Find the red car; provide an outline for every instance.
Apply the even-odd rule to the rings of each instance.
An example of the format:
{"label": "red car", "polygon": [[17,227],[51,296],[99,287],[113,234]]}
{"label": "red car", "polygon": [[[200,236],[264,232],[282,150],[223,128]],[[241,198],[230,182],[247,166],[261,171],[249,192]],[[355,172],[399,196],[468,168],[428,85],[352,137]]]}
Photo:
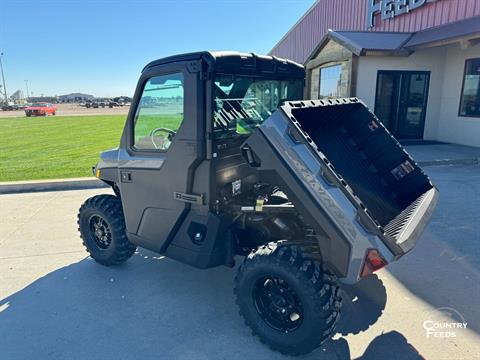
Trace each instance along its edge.
{"label": "red car", "polygon": [[48,103],[37,103],[24,109],[25,110],[26,116],[29,117],[33,115],[37,116],[41,116],[56,115],[56,106],[52,104]]}

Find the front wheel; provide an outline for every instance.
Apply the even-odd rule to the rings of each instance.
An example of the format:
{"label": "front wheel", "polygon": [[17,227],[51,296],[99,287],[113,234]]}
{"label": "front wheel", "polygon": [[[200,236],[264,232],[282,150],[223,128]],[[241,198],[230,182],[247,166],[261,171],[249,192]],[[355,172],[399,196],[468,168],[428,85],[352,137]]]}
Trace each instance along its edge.
{"label": "front wheel", "polygon": [[88,199],[81,207],[78,214],[78,220],[79,232],[87,251],[94,260],[103,265],[117,265],[122,263],[129,259],[134,253],[136,249],[135,245],[130,243],[126,235],[126,230],[121,202],[118,197],[111,195],[99,195]]}
{"label": "front wheel", "polygon": [[271,348],[284,354],[293,355],[300,355],[308,353],[319,347],[323,342],[331,337],[340,313],[341,299],[339,295],[339,290],[335,277],[322,270],[321,264],[318,260],[311,258],[298,246],[269,244],[250,254],[239,268],[235,281],[235,291],[237,303],[240,309],[240,315],[244,317],[246,324],[252,329],[252,333]]}

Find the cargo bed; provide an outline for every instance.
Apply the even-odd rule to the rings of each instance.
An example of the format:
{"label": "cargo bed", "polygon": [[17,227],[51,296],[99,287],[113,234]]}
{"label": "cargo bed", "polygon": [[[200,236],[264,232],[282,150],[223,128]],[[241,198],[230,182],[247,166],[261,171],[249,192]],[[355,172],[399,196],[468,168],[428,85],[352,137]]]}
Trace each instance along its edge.
{"label": "cargo bed", "polygon": [[361,101],[355,98],[345,99],[288,102],[279,108],[244,144],[244,151],[252,153],[247,157],[252,166],[256,166],[260,175],[270,181],[279,181],[293,203],[319,233],[329,238],[328,251],[332,263],[337,262],[331,253],[343,243],[350,248],[350,259],[344,259],[343,271],[347,272],[348,262],[364,256],[364,250],[373,247],[385,247],[384,253],[389,253],[390,261],[403,255],[414,246],[432,213],[437,197],[437,191],[430,180],[403,148]]}

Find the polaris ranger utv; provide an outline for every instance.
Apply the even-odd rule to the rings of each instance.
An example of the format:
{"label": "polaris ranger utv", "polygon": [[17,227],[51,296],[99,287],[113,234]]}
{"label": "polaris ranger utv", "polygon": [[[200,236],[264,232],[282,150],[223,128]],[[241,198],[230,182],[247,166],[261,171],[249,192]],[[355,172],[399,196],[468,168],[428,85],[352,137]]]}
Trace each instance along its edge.
{"label": "polaris ranger utv", "polygon": [[238,256],[244,257],[235,280],[235,293],[240,313],[261,341],[282,353],[297,355],[311,352],[332,335],[340,313],[339,281],[351,284],[396,260],[413,248],[431,215],[437,199],[437,190],[415,162],[362,102],[356,98],[327,100],[302,100],[305,77],[304,67],[296,63],[278,58],[233,52],[199,52],[174,56],[151,62],[143,69],[118,149],[103,152],[99,162],[93,169],[94,175],[111,186],[115,195],[93,196],[81,206],[78,217],[79,230],[87,250],[96,261],[104,265],[115,265],[125,262],[140,246],[201,269],[224,265],[233,267]]}

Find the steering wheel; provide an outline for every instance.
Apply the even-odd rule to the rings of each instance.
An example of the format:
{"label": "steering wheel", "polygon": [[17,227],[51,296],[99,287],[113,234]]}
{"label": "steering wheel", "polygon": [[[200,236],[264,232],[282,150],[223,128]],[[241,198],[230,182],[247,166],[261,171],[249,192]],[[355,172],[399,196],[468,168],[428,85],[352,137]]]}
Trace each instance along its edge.
{"label": "steering wheel", "polygon": [[[156,149],[163,150],[167,150],[169,147],[176,133],[175,131],[167,128],[166,128],[161,127],[153,129],[150,133],[150,135],[152,143],[155,148]],[[164,137],[162,136],[161,138],[162,142],[161,144],[157,144],[154,140],[158,133],[162,133],[161,132],[167,133],[168,135]]]}

